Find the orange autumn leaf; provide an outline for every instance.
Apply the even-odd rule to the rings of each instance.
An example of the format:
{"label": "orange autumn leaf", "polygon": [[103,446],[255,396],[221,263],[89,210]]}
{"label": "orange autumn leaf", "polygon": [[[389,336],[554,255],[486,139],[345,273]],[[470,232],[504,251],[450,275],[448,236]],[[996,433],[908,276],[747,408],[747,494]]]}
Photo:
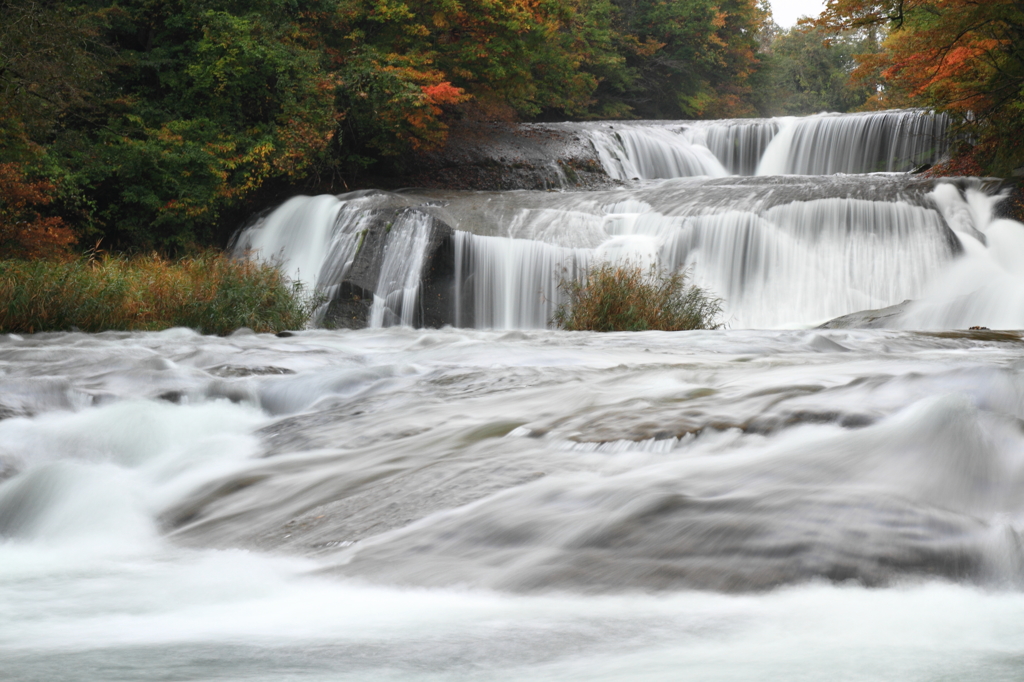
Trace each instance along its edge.
{"label": "orange autumn leaf", "polygon": [[452,86],[450,82],[446,81],[432,85],[422,86],[421,89],[426,98],[428,103],[432,105],[453,105],[469,100],[470,96],[465,94],[464,89]]}
{"label": "orange autumn leaf", "polygon": [[50,258],[67,256],[69,247],[76,241],[76,236],[60,217],[47,217],[40,214],[38,208],[51,204],[56,187],[46,180],[29,180],[21,163],[0,163],[0,252],[4,257],[27,258]]}

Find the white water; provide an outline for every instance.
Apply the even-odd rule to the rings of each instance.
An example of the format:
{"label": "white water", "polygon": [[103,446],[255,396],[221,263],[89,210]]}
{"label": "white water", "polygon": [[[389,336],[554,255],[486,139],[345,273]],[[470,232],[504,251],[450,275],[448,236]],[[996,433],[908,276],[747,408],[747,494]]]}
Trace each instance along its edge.
{"label": "white water", "polygon": [[[375,221],[393,221],[397,230],[387,238],[384,262],[375,289],[369,325],[413,324],[432,230],[442,224],[454,229],[457,270],[447,323],[478,328],[527,329],[547,327],[560,300],[559,279],[579,276],[590,263],[607,260],[691,271],[694,281],[724,300],[724,322],[732,328],[786,328],[814,326],[838,316],[913,300],[923,302],[890,323],[900,328],[1024,327],[1024,287],[1017,263],[1024,263],[1020,224],[992,219],[1000,198],[979,181],[942,184],[897,174],[805,176],[799,174],[863,173],[868,170],[899,170],[938,160],[945,152],[946,119],[917,110],[748,121],[559,124],[589,138],[611,177],[645,179],[617,190],[565,193],[535,192],[483,193],[478,192],[356,193],[339,197],[293,198],[239,240],[262,257],[278,256],[294,278],[312,271],[321,290],[333,295]],[[727,172],[751,172],[755,166],[763,178],[726,177]],[[997,244],[989,245],[984,235],[991,229]]]}
{"label": "white water", "polygon": [[[1024,329],[1024,225],[995,218],[999,199],[983,181],[934,182],[891,176],[661,178],[598,192],[368,192],[293,199],[239,237],[239,249],[255,251],[330,294],[351,276],[370,277],[358,256],[376,248],[370,330],[206,337],[181,329],[157,333],[58,333],[0,337],[0,675],[5,680],[679,680],[1018,680],[1024,677],[1024,339],[1020,332],[950,331],[972,325]],[[556,282],[599,260],[691,268],[695,279],[724,297],[729,331],[628,334],[565,333],[544,328],[560,295]],[[775,121],[662,127],[655,137],[709,150],[732,172],[776,153],[785,134],[793,150],[805,149],[794,127]],[[437,228],[451,226],[453,328],[413,330]],[[749,327],[804,327],[836,315],[898,302],[917,299],[896,323],[937,332],[878,330],[745,330]],[[834,116],[801,123],[809,131],[834,129]],[[638,124],[631,148],[647,155]],[[682,170],[689,162],[675,150],[666,156]],[[888,159],[901,142],[879,143]]]}
{"label": "white water", "polygon": [[374,290],[374,299],[369,322],[372,327],[391,326],[397,324],[411,325],[419,290],[420,274],[430,235],[430,217],[423,214],[411,211],[402,214],[393,224],[388,226],[388,238],[377,284]]}
{"label": "white water", "polygon": [[590,262],[591,251],[586,249],[572,249],[555,246],[536,240],[478,236],[463,232],[456,232],[456,260],[465,270],[458,273],[456,294],[457,300],[465,299],[467,292],[463,289],[472,288],[474,326],[481,328],[510,329],[544,328],[562,298],[555,273],[574,276]]}
{"label": "white water", "polygon": [[[397,207],[421,205],[443,213],[444,222],[456,230],[454,300],[447,321],[458,326],[504,329],[545,328],[561,298],[559,279],[577,276],[589,263],[607,260],[690,270],[695,281],[724,300],[724,321],[732,328],[802,328],[860,310],[881,308],[908,300],[928,301],[892,324],[902,328],[1024,328],[1023,227],[1015,222],[991,218],[1001,197],[988,195],[980,182],[930,183],[897,176],[858,176],[835,178],[747,179],[673,179],[626,189],[575,193],[519,192],[500,194],[448,192],[373,196],[373,212],[393,201]],[[371,325],[411,323],[433,217],[415,209],[397,217],[378,285]],[[336,223],[334,243],[352,244],[352,223],[369,225],[368,196],[342,197],[343,214],[354,218]],[[341,259],[325,248],[321,263],[307,256],[312,269],[327,273]],[[323,279],[338,282],[337,273]]]}
{"label": "white water", "polygon": [[919,165],[936,163],[946,155],[947,145],[945,138],[948,122],[945,116],[913,111],[900,112],[875,112],[851,115],[824,115],[780,120],[780,130],[764,151],[756,170],[757,175],[825,175],[839,173],[855,173],[908,171]]}
{"label": "white water", "polygon": [[328,194],[315,197],[295,196],[257,224],[258,228],[247,232],[245,240],[241,245],[243,251],[249,251],[256,257],[272,262],[281,262],[288,275],[294,280],[315,286],[321,283],[320,272],[327,255],[332,249],[332,239],[336,233],[335,227],[338,215],[344,204]]}
{"label": "white water", "polygon": [[709,122],[695,128],[692,134],[694,142],[702,144],[710,149],[731,174],[744,175],[754,175],[764,151],[778,132],[781,124],[779,120],[772,119],[767,121],[761,120],[748,122],[741,120],[726,122]]}
{"label": "white water", "polygon": [[604,168],[610,177],[620,180],[632,180],[703,176],[720,177],[728,174],[727,170],[707,146],[692,143],[687,136],[661,125],[607,124],[587,130]]}
{"label": "white water", "polygon": [[917,110],[896,110],[855,114],[821,114],[813,116],[747,120],[742,119],[700,122],[691,121],[583,124],[574,129],[588,136],[609,176],[621,180],[637,180],[700,176],[751,175],[828,175],[838,173],[899,172],[940,161],[947,153],[946,133],[948,117]]}
{"label": "white water", "polygon": [[395,329],[205,338],[181,329],[159,334],[57,334],[0,340],[0,405],[29,415],[0,420],[0,461],[14,474],[0,484],[0,651],[5,679],[448,680],[748,680],[1016,680],[1021,674],[1024,608],[1019,537],[1024,519],[1024,439],[1017,425],[1024,414],[1021,341],[892,332],[727,332],[615,335]]}

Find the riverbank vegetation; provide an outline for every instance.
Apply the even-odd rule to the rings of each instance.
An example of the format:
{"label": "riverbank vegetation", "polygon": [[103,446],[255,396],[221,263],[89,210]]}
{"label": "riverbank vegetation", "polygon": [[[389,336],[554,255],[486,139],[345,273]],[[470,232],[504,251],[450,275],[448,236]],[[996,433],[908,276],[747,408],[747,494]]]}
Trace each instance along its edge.
{"label": "riverbank vegetation", "polygon": [[451,121],[463,118],[506,121],[553,118],[742,116],[757,113],[749,98],[758,66],[757,33],[767,13],[755,0],[524,0],[520,2],[393,0],[25,0],[0,3],[0,159],[22,183],[38,185],[43,193],[17,210],[38,212],[41,219],[58,218],[88,244],[102,236],[108,249],[186,253],[197,245],[222,245],[245,217],[294,192],[345,191],[367,173],[392,173],[419,152],[443,144]]}
{"label": "riverbank vegetation", "polygon": [[618,264],[603,263],[590,268],[581,279],[570,277],[563,278],[558,286],[566,299],[554,310],[553,321],[557,327],[571,331],[641,331],[652,330],[671,331],[720,328],[721,300],[690,282],[687,272],[662,272],[653,266],[647,270],[632,263]]}
{"label": "riverbank vegetation", "polygon": [[287,281],[277,268],[265,263],[230,259],[218,252],[209,252],[172,262],[155,255],[131,258],[112,256],[58,260],[0,261],[0,333],[29,333],[47,331],[159,330],[174,327],[190,327],[202,333],[227,334],[245,326],[258,332],[274,332],[305,327],[315,303],[303,288]]}
{"label": "riverbank vegetation", "polygon": [[964,168],[1004,177],[1014,174],[1024,175],[1024,138],[1019,134],[1024,125],[1024,4],[1017,0],[829,0],[825,11],[814,26],[830,35],[854,34],[877,37],[877,50],[857,55],[853,81],[874,85],[874,91],[864,108],[925,107],[949,113],[961,142],[949,169],[953,174]]}
{"label": "riverbank vegetation", "polygon": [[986,173],[1010,174],[1022,160],[1024,11],[1016,0],[831,0],[821,19],[782,32],[772,21],[768,0],[523,0],[518,2],[397,0],[22,0],[0,3],[0,257],[46,257],[101,238],[113,251],[182,254],[210,245],[222,246],[245,217],[297,192],[338,192],[415,165],[415,154],[443,145],[453,122],[616,118],[717,118],[898,106],[925,106],[953,114],[964,142],[957,151]]}

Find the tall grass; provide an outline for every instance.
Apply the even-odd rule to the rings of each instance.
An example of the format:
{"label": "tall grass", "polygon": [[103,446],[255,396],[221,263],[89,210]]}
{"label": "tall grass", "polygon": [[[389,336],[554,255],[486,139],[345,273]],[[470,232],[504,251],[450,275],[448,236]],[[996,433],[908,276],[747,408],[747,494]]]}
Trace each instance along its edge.
{"label": "tall grass", "polygon": [[245,326],[262,333],[303,327],[309,319],[314,302],[307,298],[299,285],[292,284],[280,271],[269,264],[230,259],[217,251],[175,261],[169,261],[158,256],[134,257],[109,256],[98,259],[83,258],[66,262],[44,261],[0,261],[0,333],[26,333],[77,329],[90,332],[109,330],[157,330],[178,326],[189,327],[208,334],[226,334]]}
{"label": "tall grass", "polygon": [[721,300],[699,287],[688,283],[688,272],[665,273],[653,267],[646,271],[638,265],[605,263],[590,268],[583,279],[563,278],[558,286],[565,295],[565,301],[556,308],[552,321],[563,329],[575,331],[589,330],[606,332],[619,331],[718,329],[722,326],[717,320],[721,313]]}

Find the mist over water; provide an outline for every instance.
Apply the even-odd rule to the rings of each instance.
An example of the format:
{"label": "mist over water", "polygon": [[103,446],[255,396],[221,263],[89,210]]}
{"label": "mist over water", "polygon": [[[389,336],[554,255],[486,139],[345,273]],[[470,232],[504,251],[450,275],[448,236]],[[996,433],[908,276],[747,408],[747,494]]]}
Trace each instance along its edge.
{"label": "mist over water", "polygon": [[[724,173],[639,180],[598,192],[373,192],[291,200],[242,238],[329,293],[341,292],[378,222],[387,219],[366,329],[206,337],[181,328],[158,333],[61,333],[0,337],[0,655],[4,680],[1019,680],[1024,672],[1024,429],[1024,337],[1016,291],[1024,291],[1024,226],[998,217],[998,190],[985,180],[933,181],[900,174],[750,176],[788,126],[821,127],[815,121],[725,122],[657,131],[685,141],[665,158],[684,168],[679,151],[702,146]],[[686,268],[725,299],[730,329],[674,333],[567,333],[546,328],[558,292],[553,274],[602,260],[623,260]],[[439,224],[450,226],[454,301],[445,329],[414,329]],[[806,329],[827,318],[909,299],[894,329]],[[645,125],[635,123],[632,141],[641,150]],[[859,118],[850,129],[876,131]]]}
{"label": "mist over water", "polygon": [[3,408],[14,415],[1,421],[0,548],[0,645],[9,679],[140,679],[578,679],[766,679],[882,679],[1017,679],[1024,606],[1019,591],[1024,392],[1019,334],[929,334],[877,331],[594,334],[552,332],[426,331],[398,328],[344,332],[308,331],[289,338],[255,335],[203,337],[180,329],[161,334],[55,334],[0,341]]}

